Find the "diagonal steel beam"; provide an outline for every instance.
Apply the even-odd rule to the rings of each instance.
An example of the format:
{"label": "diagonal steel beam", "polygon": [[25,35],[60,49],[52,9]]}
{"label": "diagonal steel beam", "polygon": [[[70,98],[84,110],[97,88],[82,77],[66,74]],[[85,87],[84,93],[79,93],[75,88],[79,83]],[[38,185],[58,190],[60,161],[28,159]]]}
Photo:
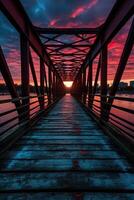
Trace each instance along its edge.
{"label": "diagonal steel beam", "polygon": [[12,24],[19,32],[20,33],[25,35],[29,41],[30,44],[37,54],[44,59],[44,61],[47,65],[52,67],[54,68],[53,64],[50,58],[48,53],[47,53],[45,49],[43,49],[43,46],[40,39],[33,26],[22,5],[19,0],[0,0],[0,9],[9,20]]}
{"label": "diagonal steel beam", "polygon": [[25,98],[22,99],[22,104],[24,107],[23,111],[24,111],[25,114],[23,116],[24,120],[29,120],[30,118],[30,100],[29,95],[30,97],[30,93],[29,82],[30,84],[29,75],[29,42],[24,34],[21,34],[20,37],[20,49],[21,55],[20,53],[21,57],[21,96]]}
{"label": "diagonal steel beam", "polygon": [[88,63],[89,63],[94,59],[105,44],[108,44],[117,33],[124,25],[127,21],[134,13],[134,0],[131,1],[125,0],[121,1],[116,1],[116,2],[108,17],[101,30],[94,44],[88,53],[83,63],[79,72],[80,73],[82,69],[82,68],[86,67]]}
{"label": "diagonal steel beam", "polygon": [[99,77],[100,70],[101,64],[100,66],[101,62],[100,64],[100,58],[99,56],[99,60],[96,72],[94,84],[93,91],[93,99],[91,100],[94,100],[94,96],[96,92],[98,79]]}
{"label": "diagonal steel beam", "polygon": [[108,110],[108,114],[109,114],[112,104],[114,100],[114,98],[110,98],[110,97],[114,97],[118,88],[118,86],[124,71],[127,63],[128,59],[133,47],[134,41],[134,18],[128,35],[128,36],[123,50],[120,60],[117,70],[113,83],[111,89],[109,96],[110,96],[108,100],[108,105],[109,103]]}
{"label": "diagonal steel beam", "polygon": [[[83,45],[85,44],[82,44],[82,42],[87,42],[85,45],[87,45],[91,46],[93,44],[90,44],[90,42],[86,40],[88,40],[92,37],[91,36],[85,39],[78,40],[67,44],[68,43],[62,42],[60,41],[52,38],[52,41],[54,41],[58,43],[59,44],[46,44],[46,42],[42,44],[44,44],[45,47],[45,45],[49,47],[57,47],[55,46],[60,47],[61,44],[69,46],[67,45],[71,46],[69,45],[73,46],[75,44],[80,43]],[[46,37],[47,38],[45,35],[44,38]],[[77,38],[77,35],[76,36]]]}
{"label": "diagonal steel beam", "polygon": [[[73,46],[75,47],[68,46],[64,46],[64,45],[56,49],[51,50],[49,53],[49,55],[54,52],[60,52],[60,50],[62,50],[68,47],[69,48],[73,48],[71,49],[77,50],[76,53],[82,52],[85,53],[85,56],[87,52],[85,51],[90,48],[86,47],[83,47],[87,49],[79,49],[82,47],[77,47]],[[89,45],[89,47],[90,47],[90,46]]]}
{"label": "diagonal steel beam", "polygon": [[[25,35],[29,40],[31,45],[39,56],[42,56],[42,46],[41,42],[33,28],[32,24],[29,19],[24,10],[20,2],[16,0],[0,0],[0,8],[5,15],[6,16],[7,16],[9,20],[16,28],[19,32],[25,34]],[[29,31],[29,36],[28,34]]]}
{"label": "diagonal steel beam", "polygon": [[100,75],[101,89],[101,100],[100,104],[101,108],[101,118],[105,119],[106,104],[107,100],[107,59],[108,55],[107,46],[106,44],[101,51],[100,56],[100,65],[101,71]]}
{"label": "diagonal steel beam", "polygon": [[89,37],[85,38],[79,34],[75,34],[75,36],[80,38],[84,41],[89,43],[89,39],[91,39],[96,38],[96,37],[95,33],[94,35],[90,35]]}
{"label": "diagonal steel beam", "polygon": [[40,37],[43,37],[41,38],[48,39],[42,44],[45,44],[49,42],[50,41],[61,42],[56,39],[57,38],[61,35],[58,34],[52,37],[52,38],[45,36],[47,35],[41,35],[40,33]]}
{"label": "diagonal steel beam", "polygon": [[21,107],[22,104],[21,103],[19,99],[19,95],[18,95],[15,87],[14,84],[11,74],[9,69],[5,58],[1,47],[0,48],[0,70],[5,82],[10,94],[12,98],[13,99],[17,99],[17,101],[14,101],[14,103],[16,107],[18,114],[21,114],[21,110],[17,108],[20,107]]}
{"label": "diagonal steel beam", "polygon": [[38,96],[40,95],[40,91],[38,85],[37,79],[34,66],[33,60],[31,54],[30,50],[29,52],[29,61],[32,75],[35,86],[36,92]]}

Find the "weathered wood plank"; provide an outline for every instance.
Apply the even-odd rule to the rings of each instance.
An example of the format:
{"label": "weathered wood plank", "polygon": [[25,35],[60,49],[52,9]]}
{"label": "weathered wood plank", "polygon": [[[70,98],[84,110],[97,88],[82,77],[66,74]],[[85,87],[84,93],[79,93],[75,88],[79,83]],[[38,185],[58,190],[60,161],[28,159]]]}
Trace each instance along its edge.
{"label": "weathered wood plank", "polygon": [[88,200],[98,200],[105,199],[110,200],[108,199],[121,200],[133,200],[134,198],[134,194],[130,193],[122,193],[120,192],[116,193],[110,192],[112,193],[100,192],[80,192],[60,192],[45,192],[27,193],[21,192],[23,193],[13,193],[1,194],[1,200],[13,200],[17,199],[26,200],[32,200],[34,199],[39,200],[43,199],[44,200],[75,200],[79,199]]}
{"label": "weathered wood plank", "polygon": [[11,150],[13,151],[8,152],[8,154],[7,158],[22,159],[41,159],[45,158],[48,159],[52,159],[54,157],[55,159],[64,158],[68,158],[73,159],[78,158],[76,159],[87,158],[94,158],[103,159],[107,158],[108,159],[110,158],[115,159],[119,158],[123,158],[125,157],[120,155],[114,151],[94,151],[84,150],[80,150],[74,151],[76,150],[70,151],[63,151],[59,150],[49,151],[33,151],[35,150],[27,151],[22,151],[24,150],[19,151],[15,151]]}
{"label": "weathered wood plank", "polygon": [[93,136],[93,135],[89,137],[90,136],[81,136],[77,135],[71,136],[66,136],[68,135],[64,136],[60,135],[61,136],[57,135],[56,136],[50,135],[46,135],[48,136],[42,135],[43,136],[38,135],[34,136],[36,135],[27,135],[22,138],[27,139],[34,139],[49,140],[67,140],[65,139],[72,140],[77,140],[75,139],[84,140],[90,140],[88,139],[93,140],[103,140],[101,139],[108,141],[110,141],[110,139],[104,135],[100,136]]}
{"label": "weathered wood plank", "polygon": [[48,151],[59,150],[63,150],[61,151],[66,150],[64,151],[69,150],[71,151],[76,150],[82,150],[97,151],[101,151],[99,150],[104,151],[102,150],[107,151],[115,150],[115,148],[111,145],[112,146],[108,145],[88,145],[84,144],[86,145],[81,144],[81,145],[74,144],[68,145],[69,144],[63,145],[47,145],[49,144],[43,145],[36,144],[34,145],[22,145],[18,144],[18,146],[16,143],[15,147],[12,148],[12,150],[21,150],[25,151],[30,150],[39,151],[37,150],[42,151],[50,150]]}
{"label": "weathered wood plank", "polygon": [[[3,164],[0,168],[3,171],[20,171],[18,170],[25,171],[31,171],[29,170],[36,171],[63,171],[61,170],[68,171],[72,170],[91,171],[114,171],[121,172],[131,170],[132,172],[133,168],[129,166],[129,165],[124,159],[114,160],[109,158],[107,161],[104,159],[99,160],[93,159],[78,159],[80,160],[72,159],[63,159],[59,158],[61,159],[49,159],[23,160],[16,159],[6,160],[0,161],[4,163]],[[77,161],[77,167],[75,164]]]}
{"label": "weathered wood plank", "polygon": [[133,191],[134,193],[134,174],[129,173],[105,172],[100,173],[94,172],[90,173],[84,172],[55,172],[47,173],[49,172],[40,173],[36,172],[32,173],[28,172],[28,173],[24,172],[26,173],[8,173],[8,177],[6,173],[0,173],[0,180],[2,180],[0,183],[0,191],[23,190],[27,191],[34,190],[73,190],[85,190],[96,191],[94,190],[122,191],[126,190],[127,191]]}

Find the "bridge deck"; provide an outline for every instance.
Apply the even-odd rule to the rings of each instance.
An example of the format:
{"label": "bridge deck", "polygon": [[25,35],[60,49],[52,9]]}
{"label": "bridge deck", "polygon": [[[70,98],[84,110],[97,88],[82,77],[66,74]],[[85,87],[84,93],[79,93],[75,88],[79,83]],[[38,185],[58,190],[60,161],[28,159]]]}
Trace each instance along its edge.
{"label": "bridge deck", "polygon": [[33,129],[26,135],[22,137],[0,161],[1,162],[0,185],[0,200],[11,199],[60,199],[69,200],[75,199],[79,200],[82,199],[87,200],[94,199],[92,200],[109,199],[127,199],[131,200],[134,199],[134,180],[133,169],[132,167],[123,154],[119,153],[109,137],[105,135],[97,126],[95,122],[85,113],[73,97],[67,95],[61,99],[47,117],[43,117]]}

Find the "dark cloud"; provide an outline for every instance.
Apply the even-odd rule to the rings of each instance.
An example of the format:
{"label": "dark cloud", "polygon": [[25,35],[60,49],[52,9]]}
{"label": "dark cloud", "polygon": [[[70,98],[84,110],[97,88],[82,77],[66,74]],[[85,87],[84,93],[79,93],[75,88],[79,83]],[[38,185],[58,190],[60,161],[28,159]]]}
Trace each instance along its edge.
{"label": "dark cloud", "polygon": [[32,22],[36,25],[45,27],[52,26],[59,27],[75,26],[79,27],[88,26],[91,24],[92,26],[96,26],[98,25],[97,20],[100,21],[103,17],[103,22],[105,18],[106,18],[112,7],[115,2],[115,0],[107,1],[109,0],[72,0],[57,0],[59,1],[51,0],[33,0],[29,1],[25,0],[21,0],[21,2],[25,8]]}

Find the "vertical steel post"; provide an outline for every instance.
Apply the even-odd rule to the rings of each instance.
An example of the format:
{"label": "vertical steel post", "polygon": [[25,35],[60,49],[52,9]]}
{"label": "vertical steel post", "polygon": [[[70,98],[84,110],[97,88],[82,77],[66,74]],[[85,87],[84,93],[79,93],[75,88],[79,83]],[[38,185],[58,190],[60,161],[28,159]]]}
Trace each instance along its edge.
{"label": "vertical steel post", "polygon": [[82,88],[83,90],[82,82],[83,84],[82,77],[82,71],[79,75],[78,80],[80,81],[78,83],[79,87],[78,85],[79,89],[79,93],[78,96],[79,94],[78,99],[79,97],[82,102]]}
{"label": "vertical steel post", "polygon": [[48,86],[47,79],[46,70],[45,63],[43,64],[44,70],[44,75],[45,87],[45,95],[46,93],[48,97]]}
{"label": "vertical steel post", "polygon": [[48,99],[50,105],[51,103],[51,97],[52,93],[51,88],[52,83],[51,74],[51,67],[49,65],[48,70],[48,83],[49,81],[48,88],[49,86],[48,91],[48,95],[49,93]]}
{"label": "vertical steel post", "polygon": [[82,86],[83,98],[83,102],[85,105],[86,101],[86,95],[87,97],[86,88],[86,67],[83,71],[83,77]]}
{"label": "vertical steel post", "polygon": [[42,58],[40,58],[40,94],[41,92],[40,105],[42,111],[44,108],[44,62]]}
{"label": "vertical steel post", "polygon": [[55,71],[53,71],[53,100],[55,100],[55,96],[56,90],[55,92],[56,88],[56,78]]}
{"label": "vertical steel post", "polygon": [[101,76],[101,106],[100,104],[101,110],[101,114],[100,118],[105,120],[106,110],[107,94],[107,45],[105,45],[102,50],[100,54],[100,60]]}
{"label": "vertical steel post", "polygon": [[94,101],[94,96],[96,92],[98,79],[99,78],[100,68],[101,64],[100,66],[100,57],[99,60],[97,69],[94,83],[93,92],[93,99]]}
{"label": "vertical steel post", "polygon": [[91,110],[92,107],[92,73],[93,75],[92,70],[92,63],[91,61],[89,65],[88,78],[88,105]]}
{"label": "vertical steel post", "polygon": [[55,95],[57,99],[58,93],[58,77],[56,73],[56,84]]}
{"label": "vertical steel post", "polygon": [[23,111],[25,114],[23,119],[28,120],[29,120],[30,116],[30,107],[29,90],[29,42],[25,35],[23,34],[21,34],[20,37],[21,56],[21,90],[22,94],[21,94],[23,99],[22,100],[22,105],[26,107],[23,108]]}

